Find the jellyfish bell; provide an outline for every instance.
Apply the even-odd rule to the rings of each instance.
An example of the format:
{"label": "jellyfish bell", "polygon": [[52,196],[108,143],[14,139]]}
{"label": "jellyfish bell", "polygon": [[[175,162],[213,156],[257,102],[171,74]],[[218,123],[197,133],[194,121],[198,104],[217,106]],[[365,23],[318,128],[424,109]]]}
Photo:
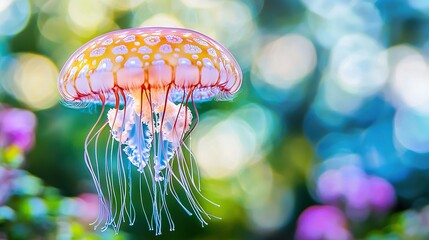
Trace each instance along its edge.
{"label": "jellyfish bell", "polygon": [[[90,131],[85,141],[84,159],[93,179],[98,196],[100,208],[98,216],[93,225],[104,230],[111,225],[117,232],[126,217],[132,225],[135,219],[135,211],[132,188],[134,174],[138,174],[140,181],[139,201],[150,230],[154,229],[160,235],[163,215],[167,218],[171,230],[174,230],[174,224],[164,196],[170,193],[188,214],[194,214],[203,225],[207,224],[205,219],[210,219],[211,215],[206,213],[196,198],[201,195],[195,160],[185,141],[198,123],[198,113],[195,103],[213,100],[230,100],[241,86],[242,74],[239,65],[229,51],[209,37],[188,29],[154,27],[128,29],[111,32],[95,38],[78,49],[67,61],[61,71],[58,80],[58,88],[65,104],[72,107],[83,108],[96,104],[101,106],[100,116]],[[177,185],[184,191],[181,195],[176,192]],[[109,135],[102,145],[104,134],[107,130]]]}

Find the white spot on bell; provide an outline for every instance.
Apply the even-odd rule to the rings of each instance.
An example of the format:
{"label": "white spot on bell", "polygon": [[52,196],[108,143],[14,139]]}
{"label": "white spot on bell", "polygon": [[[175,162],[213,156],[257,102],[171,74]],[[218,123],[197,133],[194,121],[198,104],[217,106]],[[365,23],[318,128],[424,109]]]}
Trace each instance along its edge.
{"label": "white spot on bell", "polygon": [[192,56],[193,59],[198,59],[198,55],[194,54]]}
{"label": "white spot on bell", "polygon": [[193,40],[199,44],[204,46],[208,46],[208,43],[198,38],[194,38]]}
{"label": "white spot on bell", "polygon": [[183,41],[181,37],[173,35],[166,35],[165,37],[167,41],[171,43],[175,43],[177,44],[182,42]]}
{"label": "white spot on bell", "polygon": [[135,35],[129,35],[124,38],[124,42],[131,42],[135,41],[135,37],[136,39]]}
{"label": "white spot on bell", "polygon": [[217,57],[216,51],[212,48],[208,48],[210,49],[207,49],[207,51],[210,56]]}
{"label": "white spot on bell", "polygon": [[104,54],[106,49],[105,47],[100,47],[98,48],[97,48],[91,51],[90,56],[91,57],[98,57]]}
{"label": "white spot on bell", "polygon": [[121,45],[114,47],[112,50],[113,53],[117,55],[120,54],[124,54],[128,53],[128,48],[124,45]]}
{"label": "white spot on bell", "polygon": [[198,46],[190,44],[185,44],[184,47],[184,51],[187,53],[192,54],[201,53],[202,51]]}
{"label": "white spot on bell", "polygon": [[159,51],[163,53],[168,53],[172,52],[172,48],[170,44],[164,44],[160,46]]}
{"label": "white spot on bell", "polygon": [[109,45],[113,43],[113,39],[111,38],[107,39],[102,42],[102,45]]}
{"label": "white spot on bell", "polygon": [[138,53],[143,54],[147,54],[152,53],[152,49],[146,46],[143,46],[138,49]]}
{"label": "white spot on bell", "polygon": [[155,45],[159,43],[160,41],[160,40],[159,36],[149,36],[145,38],[144,39],[145,43],[152,46],[153,45]]}

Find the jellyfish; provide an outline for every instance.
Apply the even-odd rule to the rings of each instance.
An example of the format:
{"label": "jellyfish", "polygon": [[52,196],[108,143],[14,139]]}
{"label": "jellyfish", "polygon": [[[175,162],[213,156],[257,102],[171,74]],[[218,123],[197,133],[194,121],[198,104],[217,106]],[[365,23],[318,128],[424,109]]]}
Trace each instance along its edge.
{"label": "jellyfish", "polygon": [[[167,203],[167,195],[176,202],[188,215],[195,215],[204,227],[213,216],[206,212],[199,201],[204,200],[216,205],[202,195],[196,159],[192,153],[189,139],[199,120],[196,103],[214,100],[231,100],[240,88],[242,80],[241,70],[236,60],[226,48],[211,38],[193,30],[174,28],[151,27],[118,30],[96,37],[77,50],[67,61],[61,71],[58,80],[58,88],[64,104],[74,108],[99,110],[100,114],[84,141],[84,160],[91,176],[98,196],[99,209],[97,218],[93,221],[94,229],[101,228],[102,231],[110,227],[118,232],[122,223],[127,221],[131,226],[136,221],[137,208],[141,209],[150,230],[155,230],[156,235],[161,234],[164,218],[168,224],[170,231],[174,230],[174,222]],[[134,190],[133,185],[137,185],[139,190]]]}

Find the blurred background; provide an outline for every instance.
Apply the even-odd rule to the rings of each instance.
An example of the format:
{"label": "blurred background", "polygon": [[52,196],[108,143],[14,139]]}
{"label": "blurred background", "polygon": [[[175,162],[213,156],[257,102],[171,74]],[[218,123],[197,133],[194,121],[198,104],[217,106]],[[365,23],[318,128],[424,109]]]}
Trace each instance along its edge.
{"label": "blurred background", "polygon": [[60,69],[70,55],[87,41],[109,31],[132,27],[155,26],[171,26],[195,29],[216,39],[231,51],[241,65],[244,79],[242,89],[232,102],[211,102],[198,105],[201,121],[191,137],[191,147],[200,165],[203,195],[222,206],[218,208],[204,202],[207,211],[223,219],[210,221],[203,229],[196,218],[188,216],[172,198],[169,202],[177,228],[174,232],[164,231],[157,239],[429,239],[429,64],[429,1],[421,0],[173,0],[169,1],[153,0],[0,0],[0,239],[151,239],[156,237],[148,229],[141,213],[134,226],[123,226],[118,236],[110,229],[102,233],[87,225],[96,217],[97,201],[91,178],[83,160],[83,144],[85,137],[98,115],[66,108],[60,104],[56,81]]}

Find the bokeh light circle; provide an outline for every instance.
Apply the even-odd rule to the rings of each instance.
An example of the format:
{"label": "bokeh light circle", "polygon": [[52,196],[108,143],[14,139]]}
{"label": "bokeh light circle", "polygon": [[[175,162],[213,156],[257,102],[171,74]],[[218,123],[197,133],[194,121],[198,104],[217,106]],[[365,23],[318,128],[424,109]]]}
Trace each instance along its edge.
{"label": "bokeh light circle", "polygon": [[253,71],[257,71],[261,77],[260,79],[266,83],[278,89],[288,89],[292,88],[301,81],[314,70],[317,59],[315,48],[310,40],[303,36],[295,34],[289,34],[279,38],[274,41],[269,43],[262,49],[260,53],[255,59],[255,65]]}
{"label": "bokeh light circle", "polygon": [[199,164],[204,173],[209,177],[214,178],[224,178],[232,175],[238,172],[251,158],[255,151],[257,144],[256,134],[250,126],[242,119],[235,117],[226,117],[219,114],[215,114],[202,120],[193,138],[197,139],[193,145],[194,153]]}
{"label": "bokeh light circle", "polygon": [[30,5],[28,0],[2,0],[0,3],[0,35],[7,36],[11,36],[16,34],[23,30],[23,29],[27,24],[30,16],[31,10]]}
{"label": "bokeh light circle", "polygon": [[404,57],[397,63],[393,73],[392,86],[395,97],[399,100],[400,104],[422,112],[429,113],[429,96],[428,92],[429,86],[429,67],[426,62],[426,59],[420,54],[413,54]]}
{"label": "bokeh light circle", "polygon": [[409,108],[401,108],[395,113],[394,122],[394,130],[395,136],[399,143],[408,149],[420,153],[424,153],[429,152],[429,133],[424,129],[429,129],[429,113],[425,113],[419,112]]}
{"label": "bokeh light circle", "polygon": [[13,80],[5,84],[9,86],[7,87],[10,91],[9,93],[16,97],[16,98],[35,110],[47,109],[55,105],[59,101],[58,91],[56,85],[56,79],[58,75],[58,69],[51,60],[44,56],[28,53],[23,53],[16,56],[17,61],[13,71]]}
{"label": "bokeh light circle", "polygon": [[175,27],[182,28],[184,27],[183,23],[173,15],[165,13],[158,13],[144,20],[140,25],[140,27],[155,26]]}

